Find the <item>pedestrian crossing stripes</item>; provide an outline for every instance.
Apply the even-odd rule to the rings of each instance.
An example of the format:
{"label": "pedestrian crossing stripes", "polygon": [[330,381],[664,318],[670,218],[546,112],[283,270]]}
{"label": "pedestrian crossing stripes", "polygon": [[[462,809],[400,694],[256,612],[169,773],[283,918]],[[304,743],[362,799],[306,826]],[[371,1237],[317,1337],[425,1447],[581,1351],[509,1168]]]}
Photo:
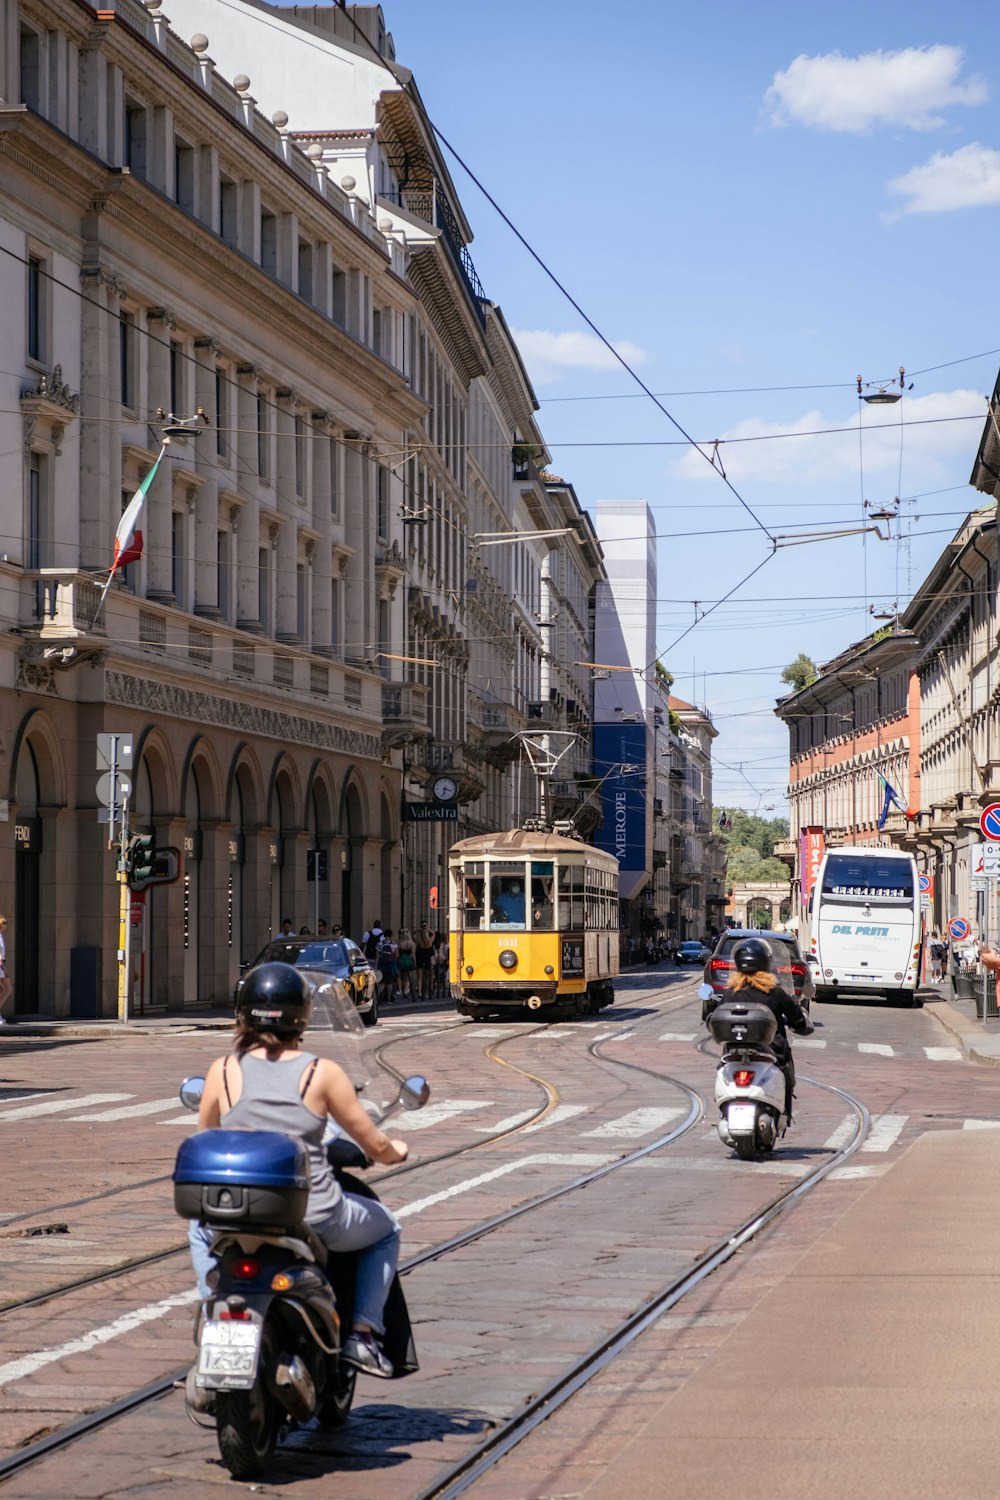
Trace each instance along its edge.
{"label": "pedestrian crossing stripes", "polygon": [[[87,1095],[71,1099],[49,1100],[39,1103],[22,1106],[0,1112],[0,1121],[29,1119],[66,1112],[100,1104],[118,1103],[135,1097],[127,1093],[101,1093]],[[176,1095],[171,1102],[176,1104]]]}
{"label": "pedestrian crossing stripes", "polygon": [[617,1119],[583,1133],[586,1138],[631,1138],[654,1133],[667,1123],[684,1115],[686,1111],[682,1108],[647,1107],[634,1110]]}
{"label": "pedestrian crossing stripes", "polygon": [[89,1122],[102,1122],[136,1118],[146,1114],[158,1113],[165,1109],[175,1108],[178,1102],[177,1093],[165,1098],[103,1111],[93,1114],[69,1116],[70,1120],[85,1120]]}

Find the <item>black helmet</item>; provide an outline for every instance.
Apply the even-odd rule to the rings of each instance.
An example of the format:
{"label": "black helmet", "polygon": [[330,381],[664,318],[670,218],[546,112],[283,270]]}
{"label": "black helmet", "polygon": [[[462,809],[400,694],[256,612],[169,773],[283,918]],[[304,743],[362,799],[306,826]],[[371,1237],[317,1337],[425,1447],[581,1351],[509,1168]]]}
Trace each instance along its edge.
{"label": "black helmet", "polygon": [[298,1035],[308,1025],[312,1011],[312,989],[304,975],[292,965],[281,962],[263,963],[252,970],[243,982],[237,998],[236,1011],[239,1020],[258,1031]]}
{"label": "black helmet", "polygon": [[732,962],[737,972],[747,974],[772,971],[772,955],[767,943],[759,938],[749,938],[738,943],[734,948],[732,954]]}

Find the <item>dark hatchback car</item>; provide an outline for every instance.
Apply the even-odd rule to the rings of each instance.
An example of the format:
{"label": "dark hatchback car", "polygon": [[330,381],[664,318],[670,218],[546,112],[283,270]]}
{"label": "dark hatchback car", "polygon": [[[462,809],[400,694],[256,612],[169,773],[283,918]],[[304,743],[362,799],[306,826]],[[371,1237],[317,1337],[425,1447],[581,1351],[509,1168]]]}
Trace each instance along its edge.
{"label": "dark hatchback car", "polygon": [[340,988],[338,993],[352,1000],[365,1025],[373,1026],[378,1018],[378,972],[366,958],[361,948],[350,939],[304,936],[271,940],[258,954],[234,987],[234,1006],[247,974],[253,968],[267,962],[284,962],[302,970],[321,996],[323,985],[331,984]]}
{"label": "dark hatchback car", "polygon": [[793,933],[748,929],[730,929],[721,935],[704,969],[704,983],[712,987],[718,997],[726,989],[733,970],[732,951],[739,943],[750,938],[759,938],[766,942],[772,953],[774,971],[782,987],[791,992],[807,1012],[815,995],[815,986],[811,969],[803,957],[796,937]]}

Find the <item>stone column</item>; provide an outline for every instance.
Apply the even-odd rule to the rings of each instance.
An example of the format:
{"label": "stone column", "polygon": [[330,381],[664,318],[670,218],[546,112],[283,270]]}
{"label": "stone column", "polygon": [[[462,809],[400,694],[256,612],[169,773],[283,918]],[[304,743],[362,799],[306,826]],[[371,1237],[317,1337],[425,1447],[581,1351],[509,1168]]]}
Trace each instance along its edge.
{"label": "stone column", "polygon": [[297,616],[297,586],[296,567],[298,559],[295,482],[295,414],[299,407],[299,398],[293,390],[277,391],[275,479],[276,506],[282,518],[278,539],[276,590],[276,640],[291,643],[298,641]]}
{"label": "stone column", "polygon": [[[146,598],[160,602],[173,603],[172,568],[172,474],[169,448],[147,495],[142,521],[147,584]],[[147,314],[148,405],[152,409],[170,410],[170,335],[176,328],[176,321],[166,309],[151,309]]]}
{"label": "stone column", "polygon": [[257,385],[260,377],[253,365],[242,365],[237,368],[237,431],[229,446],[235,457],[233,465],[237,472],[241,491],[246,497],[240,519],[236,557],[236,624],[239,629],[260,633],[263,627],[259,617],[258,567],[260,544],[259,500],[253,476],[256,472]]}
{"label": "stone column", "polygon": [[331,502],[331,457],[330,446],[333,439],[328,436],[329,413],[315,410],[311,415],[313,427],[312,450],[312,527],[319,534],[313,568],[312,613],[312,650],[324,654],[331,654],[331,551],[332,533]]}
{"label": "stone column", "polygon": [[217,453],[214,429],[220,420],[216,405],[216,359],[221,353],[221,346],[212,337],[195,339],[195,406],[204,410],[209,424],[194,441],[196,472],[204,479],[196,499],[194,523],[194,582],[193,613],[209,618],[221,619],[218,595],[217,540],[219,522]]}
{"label": "stone column", "polygon": [[126,290],[116,275],[97,269],[84,268],[81,273],[83,296],[81,310],[80,473],[80,564],[81,568],[109,569],[113,554],[113,538],[121,513],[122,471],[121,447],[116,426],[108,420],[108,401],[119,399],[118,326],[113,315]]}

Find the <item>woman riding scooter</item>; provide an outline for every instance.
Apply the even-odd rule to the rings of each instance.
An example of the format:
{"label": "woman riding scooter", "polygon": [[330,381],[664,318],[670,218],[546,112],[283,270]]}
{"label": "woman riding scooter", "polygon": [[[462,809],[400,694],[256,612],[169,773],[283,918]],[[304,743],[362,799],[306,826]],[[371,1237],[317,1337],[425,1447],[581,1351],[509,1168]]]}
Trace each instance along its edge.
{"label": "woman riding scooter", "polygon": [[[369,1119],[346,1072],[335,1063],[302,1051],[299,1041],[311,1018],[312,996],[307,979],[291,965],[275,962],[258,966],[248,976],[239,992],[235,1052],[216,1059],[209,1068],[199,1112],[200,1129],[220,1127],[278,1131],[301,1138],[309,1152],[311,1179],[306,1222],[333,1251],[358,1251],[353,1326],[343,1348],[342,1359],[364,1373],[390,1379],[394,1368],[382,1352],[383,1308],[395,1273],[401,1230],[394,1216],[376,1200],[341,1191],[322,1144],[329,1116],[372,1160],[388,1166],[406,1160],[406,1142],[388,1137]],[[211,1232],[192,1220],[188,1237],[202,1297],[210,1295],[207,1277],[213,1265]]]}
{"label": "woman riding scooter", "polygon": [[771,1046],[785,1079],[785,1113],[790,1125],[792,1118],[792,1099],[794,1095],[795,1071],[786,1025],[801,1036],[811,1035],[815,1027],[794,996],[781,988],[774,973],[771,950],[762,938],[749,938],[737,944],[732,951],[733,971],[729,978],[727,993],[715,999],[715,1006],[739,991],[752,991],[754,999],[772,1010],[777,1020],[777,1031]]}

